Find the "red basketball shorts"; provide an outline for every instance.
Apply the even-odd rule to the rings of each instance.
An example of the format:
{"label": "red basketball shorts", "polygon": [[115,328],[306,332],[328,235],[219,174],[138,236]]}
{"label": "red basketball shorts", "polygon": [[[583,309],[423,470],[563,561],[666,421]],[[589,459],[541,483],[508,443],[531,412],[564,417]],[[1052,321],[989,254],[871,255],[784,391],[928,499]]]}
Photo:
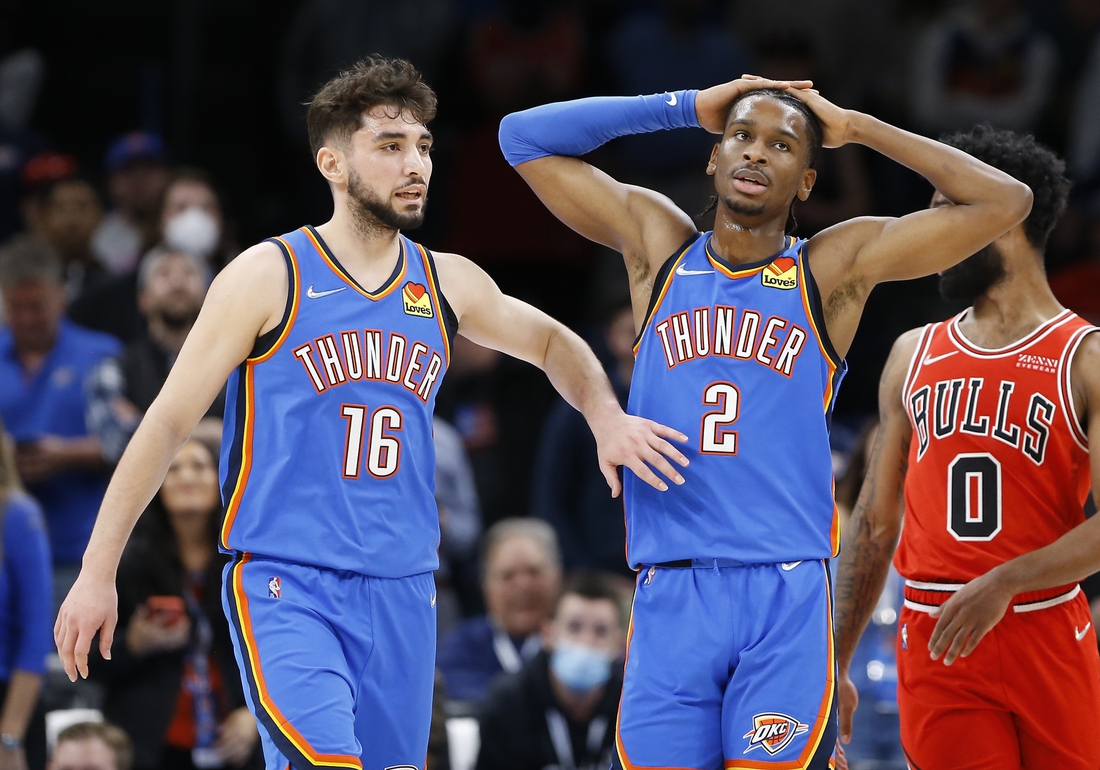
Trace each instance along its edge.
{"label": "red basketball shorts", "polygon": [[1087,601],[1078,589],[1041,603],[1015,604],[969,657],[957,659],[950,667],[929,658],[928,643],[936,624],[922,600],[938,605],[947,597],[929,598],[929,591],[918,597],[907,587],[907,600],[900,616],[898,646],[899,701],[902,744],[912,770],[1097,770],[1100,766],[1100,655]]}

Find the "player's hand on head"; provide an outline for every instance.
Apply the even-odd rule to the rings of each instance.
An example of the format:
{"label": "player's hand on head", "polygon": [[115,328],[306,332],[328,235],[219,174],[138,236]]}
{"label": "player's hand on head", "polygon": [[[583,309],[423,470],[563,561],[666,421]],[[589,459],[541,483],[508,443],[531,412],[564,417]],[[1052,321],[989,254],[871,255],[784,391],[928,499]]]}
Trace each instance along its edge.
{"label": "player's hand on head", "polygon": [[596,439],[600,466],[614,498],[618,496],[621,486],[617,471],[618,466],[629,468],[642,480],[661,491],[669,489],[665,479],[680,485],[685,481],[671,462],[687,467],[688,459],[669,441],[686,442],[689,438],[678,431],[648,419],[629,415],[619,411],[617,415],[593,424],[592,429]]}
{"label": "player's hand on head", "polygon": [[753,75],[745,75],[741,78],[698,91],[695,102],[697,118],[701,127],[712,133],[719,134],[723,133],[727,116],[731,105],[739,96],[752,90],[775,89],[781,90],[810,88],[813,81],[777,81]]}
{"label": "player's hand on head", "polygon": [[945,665],[952,665],[960,656],[965,657],[972,653],[982,639],[1005,616],[1015,592],[1002,582],[998,570],[994,569],[968,583],[943,604],[929,613],[938,620],[928,644],[931,658],[936,661],[942,657]]}
{"label": "player's hand on head", "polygon": [[[839,741],[845,743],[850,743],[851,739],[853,715],[858,705],[859,697],[857,688],[846,671],[840,671],[838,678],[838,704],[839,726]],[[838,742],[838,762],[839,760],[840,748]]]}
{"label": "player's hand on head", "polygon": [[114,633],[117,622],[117,594],[113,580],[98,580],[82,571],[60,608],[54,627],[54,640],[66,673],[71,681],[75,681],[78,675],[86,679],[88,675],[88,657],[93,637],[99,632],[99,647],[102,658],[110,660]]}
{"label": "player's hand on head", "polygon": [[850,142],[851,111],[837,106],[820,95],[816,89],[808,88],[790,88],[789,92],[802,101],[811,109],[821,122],[823,130],[822,145],[826,148],[833,148],[840,147]]}

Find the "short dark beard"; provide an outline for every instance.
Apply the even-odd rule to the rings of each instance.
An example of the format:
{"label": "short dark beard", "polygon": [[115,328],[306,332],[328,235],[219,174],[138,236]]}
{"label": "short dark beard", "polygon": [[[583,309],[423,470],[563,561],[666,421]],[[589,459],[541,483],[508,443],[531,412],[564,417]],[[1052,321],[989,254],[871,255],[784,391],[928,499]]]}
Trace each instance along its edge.
{"label": "short dark beard", "polygon": [[186,311],[182,312],[166,311],[162,310],[158,314],[162,323],[171,331],[184,331],[190,329],[196,320],[198,315],[198,311]]}
{"label": "short dark beard", "polygon": [[349,175],[347,188],[350,204],[349,208],[357,230],[363,235],[372,236],[381,231],[401,231],[414,230],[422,224],[425,216],[426,198],[418,212],[407,214],[398,212],[391,203],[384,200],[368,189],[356,171],[352,170]]}
{"label": "short dark beard", "polygon": [[994,244],[990,244],[975,254],[946,270],[940,275],[939,290],[944,299],[969,305],[1002,280],[1006,274],[1003,256]]}
{"label": "short dark beard", "polygon": [[757,217],[763,214],[766,209],[766,204],[762,203],[754,206],[741,202],[732,200],[731,198],[723,197],[722,200],[726,207],[734,213],[744,216]]}

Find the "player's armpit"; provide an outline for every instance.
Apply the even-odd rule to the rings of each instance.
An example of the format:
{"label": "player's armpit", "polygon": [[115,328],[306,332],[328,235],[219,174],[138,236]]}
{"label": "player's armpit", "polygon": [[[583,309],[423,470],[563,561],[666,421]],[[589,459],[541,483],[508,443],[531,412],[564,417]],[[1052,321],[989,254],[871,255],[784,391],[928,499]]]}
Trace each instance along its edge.
{"label": "player's armpit", "polygon": [[899,536],[904,508],[903,493],[911,430],[903,405],[903,384],[920,335],[920,330],[914,330],[901,336],[895,343],[881,376],[879,396],[880,422],[868,463],[868,471],[856,507],[844,532],[835,590],[835,630],[840,682],[840,736],[846,742],[850,740],[852,720],[858,697],[848,677],[848,670],[855,650],[884,587],[891,558]]}
{"label": "player's armpit", "polygon": [[557,218],[584,237],[622,253],[626,261],[632,285],[639,278],[643,280],[657,271],[665,259],[697,230],[690,217],[665,196],[647,189],[621,183],[599,169],[578,158],[550,156],[520,164],[515,168],[540,199]]}

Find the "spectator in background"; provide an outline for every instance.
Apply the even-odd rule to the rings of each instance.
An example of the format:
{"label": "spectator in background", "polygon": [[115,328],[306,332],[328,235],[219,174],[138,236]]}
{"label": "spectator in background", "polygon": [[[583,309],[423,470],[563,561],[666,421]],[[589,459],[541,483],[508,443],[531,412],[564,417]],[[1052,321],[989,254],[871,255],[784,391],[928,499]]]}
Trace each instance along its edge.
{"label": "spectator in background", "polygon": [[66,293],[70,302],[94,290],[105,281],[105,273],[95,258],[91,246],[91,239],[102,218],[102,204],[94,186],[79,174],[54,181],[44,194],[41,212],[40,232],[43,240],[51,246],[60,259],[64,270]]}
{"label": "spectator in background", "polygon": [[[200,310],[211,278],[209,268],[199,257],[157,246],[143,259],[138,275],[138,305],[146,321],[146,332],[125,347],[120,358],[105,358],[94,369],[87,383],[89,404],[88,421],[90,431],[100,439],[105,457],[113,463],[117,462],[141,418],[161,389]],[[221,420],[224,410],[224,392],[215,399],[206,415],[212,422],[199,428],[201,434],[216,441],[220,435]]]}
{"label": "spectator in background", "polygon": [[30,118],[34,110],[45,69],[45,59],[38,50],[28,47],[8,52],[0,40],[0,244],[20,229],[20,221],[18,201],[20,190],[20,176],[23,165],[41,149],[43,142],[29,127]]}
{"label": "spectator in background", "polygon": [[118,356],[122,346],[115,338],[79,327],[64,319],[65,299],[60,262],[49,248],[30,239],[0,250],[0,289],[8,316],[9,327],[0,331],[0,414],[16,442],[16,460],[19,476],[45,512],[53,563],[55,603],[59,604],[75,580],[108,480],[108,471],[99,440],[88,433],[85,417],[87,405],[83,384],[92,368],[106,356]]}
{"label": "spectator in background", "polygon": [[56,746],[51,757],[48,770],[131,770],[133,762],[133,748],[130,740],[124,731],[113,725],[100,722],[84,722],[67,727],[59,733]]}
{"label": "spectator in background", "polygon": [[1067,148],[1067,165],[1078,187],[1082,186],[1095,187],[1100,183],[1100,133],[1097,129],[1100,124],[1100,36],[1097,36],[1089,52],[1077,89],[1070,120]]}
{"label": "spectator in background", "polygon": [[[166,244],[169,250],[188,253],[200,258],[216,271],[236,255],[225,232],[223,212],[220,200],[208,175],[196,169],[182,169],[171,176],[165,188],[157,220],[156,242]],[[70,308],[70,317],[83,325],[109,333],[128,343],[143,337],[146,331],[146,318],[138,303],[142,272],[140,260],[138,266],[126,273],[115,277],[84,297]],[[150,249],[145,255],[157,253],[157,249]]]}
{"label": "spectator in background", "polygon": [[504,519],[491,527],[486,534],[483,553],[484,576],[482,585],[488,615],[465,621],[443,640],[438,653],[438,666],[445,678],[449,699],[460,702],[477,702],[483,697],[491,681],[503,672],[515,673],[542,648],[541,629],[550,617],[561,586],[561,558],[553,529],[540,519]]}
{"label": "spectator in background", "polygon": [[581,573],[569,579],[543,632],[544,648],[518,672],[499,679],[490,690],[480,710],[480,748],[476,770],[542,770],[553,767],[575,770],[604,770],[611,765],[614,752],[616,719],[622,687],[625,621],[620,592],[597,573]]}
{"label": "spectator in background", "polygon": [[47,196],[56,182],[75,176],[78,168],[76,160],[70,155],[53,152],[42,152],[29,159],[21,169],[21,188],[19,202],[19,211],[24,228],[29,234],[44,240],[43,222]]}
{"label": "spectator in background", "polygon": [[999,127],[1021,131],[1034,131],[1055,84],[1057,69],[1057,52],[1049,38],[1033,29],[1025,13],[1022,0],[968,0],[965,4],[948,12],[930,27],[916,47],[912,73],[912,116],[922,128],[931,133],[968,128],[976,123],[987,121]]}
{"label": "spectator in background", "polygon": [[160,239],[168,248],[191,254],[204,260],[217,272],[238,254],[227,231],[221,199],[209,174],[199,169],[184,168],[174,171],[165,191],[160,213]]}
{"label": "spectator in background", "polygon": [[50,555],[42,511],[37,503],[22,490],[16,470],[13,442],[0,421],[0,557],[0,720],[0,768],[22,770],[24,761],[33,770],[40,770],[45,762],[45,726],[43,714],[36,707],[46,667],[46,658],[52,648]]}
{"label": "spectator in background", "polygon": [[217,533],[222,519],[216,451],[192,437],[174,458],[159,492],[142,517],[120,563],[117,578],[119,605],[118,631],[110,662],[96,657],[93,675],[106,684],[104,715],[127,731],[134,743],[135,769],[151,768],[238,767],[258,760],[259,735],[253,717],[247,709],[226,618],[221,607],[221,571],[229,558],[217,552]]}
{"label": "spectator in background", "polygon": [[163,141],[157,134],[135,131],[116,138],[109,147],[104,163],[107,174],[108,194],[113,208],[103,221],[93,238],[93,246],[97,259],[112,274],[123,274],[134,269],[141,254],[153,246],[159,239],[159,213],[161,200],[168,177],[167,155]]}
{"label": "spectator in background", "polygon": [[433,435],[436,454],[435,497],[439,512],[441,538],[439,550],[440,566],[436,573],[437,595],[437,632],[440,640],[456,625],[460,616],[473,614],[472,608],[480,603],[473,595],[477,590],[476,566],[477,548],[482,529],[482,525],[477,492],[470,460],[465,450],[462,437],[454,427],[437,416],[433,420]]}
{"label": "spectator in background", "polygon": [[[545,520],[554,528],[561,550],[565,570],[581,569],[598,570],[633,576],[625,557],[625,526],[622,500],[611,497],[607,482],[600,471],[595,440],[582,415],[560,398],[547,418],[541,435],[532,490],[532,515]],[[605,362],[605,368],[621,405],[625,408],[633,369],[634,316],[628,299],[612,309],[601,330],[601,338],[593,347]]]}

